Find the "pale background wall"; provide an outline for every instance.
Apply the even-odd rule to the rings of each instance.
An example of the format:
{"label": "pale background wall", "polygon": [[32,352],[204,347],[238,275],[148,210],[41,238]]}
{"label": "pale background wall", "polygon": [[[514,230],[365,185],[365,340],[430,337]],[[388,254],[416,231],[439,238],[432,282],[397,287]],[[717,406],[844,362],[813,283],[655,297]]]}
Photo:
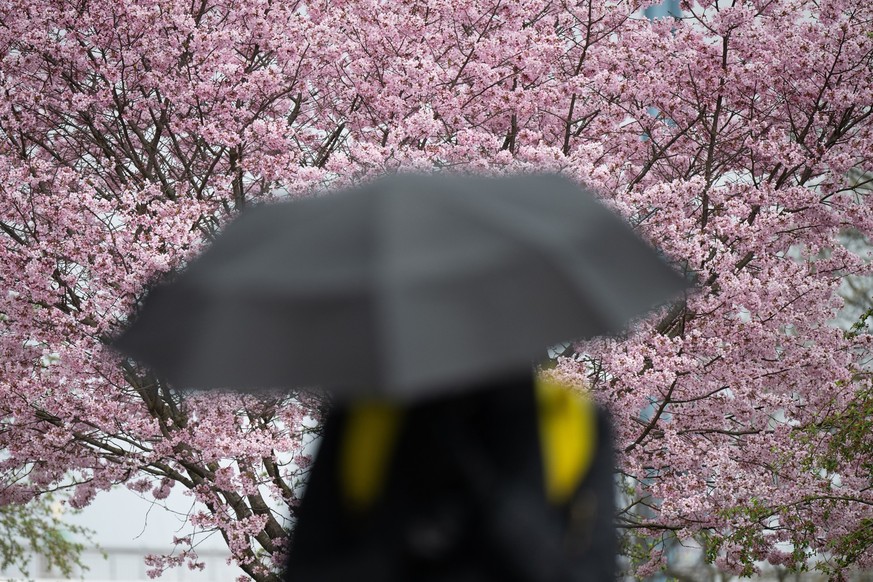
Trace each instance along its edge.
{"label": "pale background wall", "polygon": [[[183,517],[192,507],[192,500],[176,488],[167,500],[167,508],[151,503],[122,486],[111,491],[98,495],[92,504],[76,515],[63,515],[64,521],[87,527],[94,531],[94,541],[106,554],[106,558],[97,547],[91,546],[83,554],[83,561],[90,569],[75,578],[95,582],[129,582],[149,580],[143,558],[148,554],[171,552],[173,536],[181,537],[192,532],[183,527]],[[198,536],[200,560],[206,563],[205,571],[190,570],[185,566],[168,570],[159,580],[178,582],[231,582],[244,573],[238,567],[225,564],[229,553],[221,537],[216,533],[210,537]],[[39,582],[59,580],[54,573],[46,571],[44,564],[37,559],[31,566],[31,577]],[[0,572],[0,580],[22,579],[20,571]]]}

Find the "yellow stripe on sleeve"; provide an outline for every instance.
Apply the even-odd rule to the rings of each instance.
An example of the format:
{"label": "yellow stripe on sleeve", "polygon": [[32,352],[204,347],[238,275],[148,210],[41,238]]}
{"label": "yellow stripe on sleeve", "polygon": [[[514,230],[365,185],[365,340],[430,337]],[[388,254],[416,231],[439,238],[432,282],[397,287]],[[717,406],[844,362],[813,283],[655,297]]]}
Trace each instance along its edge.
{"label": "yellow stripe on sleeve", "polygon": [[401,408],[385,402],[373,402],[356,404],[350,408],[343,431],[340,451],[339,468],[340,488],[344,499],[351,510],[364,511],[370,507],[382,488],[388,470],[388,466],[402,415]]}
{"label": "yellow stripe on sleeve", "polygon": [[550,503],[558,505],[568,502],[590,468],[597,449],[596,422],[596,413],[593,403],[587,398],[567,387],[552,381],[538,380],[536,388],[539,418],[540,441],[544,466],[544,478],[547,497]]}

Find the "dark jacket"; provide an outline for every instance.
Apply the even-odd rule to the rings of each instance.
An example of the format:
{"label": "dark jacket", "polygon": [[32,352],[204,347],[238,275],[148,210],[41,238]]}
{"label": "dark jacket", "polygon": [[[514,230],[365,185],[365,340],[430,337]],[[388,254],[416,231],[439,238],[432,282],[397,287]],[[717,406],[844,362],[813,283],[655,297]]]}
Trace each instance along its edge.
{"label": "dark jacket", "polygon": [[403,581],[597,582],[615,579],[616,541],[613,520],[614,506],[612,437],[604,413],[596,413],[596,454],[566,500],[547,499],[539,415],[533,380],[525,374],[446,397],[402,409],[392,434],[383,439],[387,455],[366,462],[383,465],[384,477],[364,495],[351,489],[348,448],[356,448],[349,426],[358,422],[354,406],[338,407],[327,419],[323,438],[299,512],[285,576],[288,582]]}

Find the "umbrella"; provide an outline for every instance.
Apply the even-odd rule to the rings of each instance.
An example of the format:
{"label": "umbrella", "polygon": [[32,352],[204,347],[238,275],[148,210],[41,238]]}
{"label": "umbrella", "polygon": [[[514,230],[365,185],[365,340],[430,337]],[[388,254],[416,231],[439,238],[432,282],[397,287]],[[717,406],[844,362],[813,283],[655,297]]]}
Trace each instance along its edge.
{"label": "umbrella", "polygon": [[556,175],[522,175],[494,178],[477,176],[400,174],[373,181],[359,187],[290,202],[261,205],[243,213],[170,284],[150,291],[136,320],[115,342],[116,348],[145,363],[176,386],[192,388],[327,388],[338,394],[418,398],[511,370],[539,358],[547,347],[562,341],[621,331],[630,320],[671,299],[689,286],[626,223],[595,200],[591,193]]}

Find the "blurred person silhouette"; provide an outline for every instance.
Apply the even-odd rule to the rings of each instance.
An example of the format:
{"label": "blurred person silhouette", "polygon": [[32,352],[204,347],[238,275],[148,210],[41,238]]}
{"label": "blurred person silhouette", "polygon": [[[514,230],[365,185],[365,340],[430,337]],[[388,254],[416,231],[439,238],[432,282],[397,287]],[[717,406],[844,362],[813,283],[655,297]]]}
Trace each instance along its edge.
{"label": "blurred person silhouette", "polygon": [[447,581],[566,582],[615,580],[617,543],[614,523],[613,450],[608,418],[589,400],[563,386],[535,380],[532,372],[521,372],[485,381],[458,393],[407,405],[386,401],[366,400],[338,405],[327,417],[323,437],[298,514],[285,579],[289,582],[362,580],[372,581]]}
{"label": "blurred person silhouette", "polygon": [[687,291],[691,284],[590,191],[561,176],[545,174],[490,177],[439,173],[434,175],[397,174],[322,195],[248,209],[168,283],[151,288],[133,322],[112,344],[121,352],[148,366],[173,386],[197,389],[318,389],[340,402],[326,420],[323,439],[298,516],[286,576],[288,580],[545,581],[596,581],[614,578],[615,544],[613,524],[612,447],[605,415],[564,389],[535,381],[529,363],[550,344],[620,332],[635,318]]}

